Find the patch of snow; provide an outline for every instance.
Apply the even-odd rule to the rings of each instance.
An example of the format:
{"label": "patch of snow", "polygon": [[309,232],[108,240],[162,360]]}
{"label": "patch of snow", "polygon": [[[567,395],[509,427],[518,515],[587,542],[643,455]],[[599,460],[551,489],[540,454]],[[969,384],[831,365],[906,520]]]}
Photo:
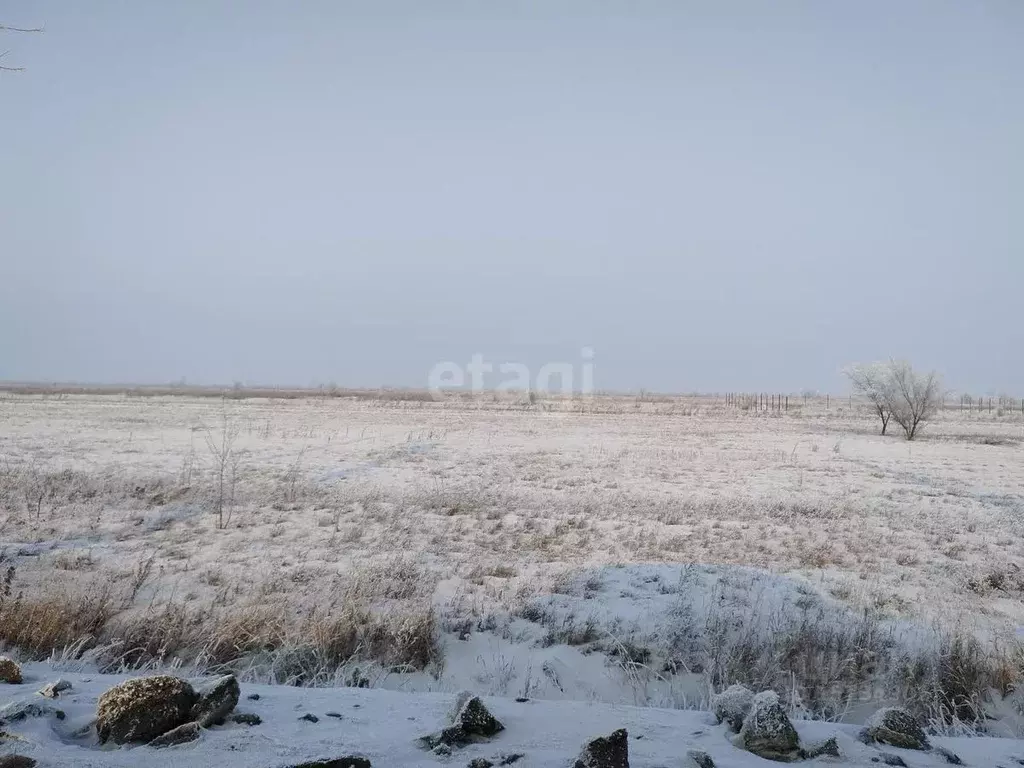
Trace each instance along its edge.
{"label": "patch of snow", "polygon": [[[180,768],[276,768],[311,760],[362,754],[375,766],[437,768],[438,757],[422,748],[416,739],[446,724],[455,694],[418,693],[357,689],[309,689],[245,684],[237,711],[258,715],[263,723],[253,726],[233,723],[203,731],[199,741],[163,749],[141,746],[99,747],[92,724],[98,697],[125,676],[63,673],[73,687],[54,702],[38,698],[63,710],[65,718],[32,717],[4,726],[14,738],[0,742],[0,754],[20,753],[38,760],[41,766],[73,766],[77,768]],[[758,768],[766,763],[731,744],[726,725],[716,725],[710,713],[579,702],[526,701],[489,697],[483,703],[506,727],[495,738],[454,751],[453,765],[513,752],[525,754],[519,763],[527,768],[564,767],[588,740],[627,728],[631,762],[638,766],[675,765],[691,748],[707,752],[718,765],[736,768]],[[966,764],[982,766],[1009,765],[1024,756],[1024,745],[1017,740],[986,738],[940,738],[935,742],[960,756]],[[795,720],[802,743],[813,743],[835,735],[846,765],[868,768],[880,750],[857,741],[857,726]],[[55,676],[48,664],[25,664],[26,683],[22,686],[0,685],[0,702],[39,688]],[[917,752],[907,759],[915,766],[930,768],[947,765],[942,754]],[[830,765],[828,757],[806,761],[806,765]],[[301,719],[309,713],[318,716],[318,722]],[[904,754],[902,750],[886,747],[887,751]]]}

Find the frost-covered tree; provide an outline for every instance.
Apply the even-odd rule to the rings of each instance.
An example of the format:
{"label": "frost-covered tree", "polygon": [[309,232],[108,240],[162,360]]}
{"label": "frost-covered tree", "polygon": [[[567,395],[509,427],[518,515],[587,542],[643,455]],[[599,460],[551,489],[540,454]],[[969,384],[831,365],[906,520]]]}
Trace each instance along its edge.
{"label": "frost-covered tree", "polygon": [[922,424],[934,415],[941,407],[944,397],[940,377],[933,371],[926,374],[918,374],[907,362],[894,360],[889,363],[889,374],[892,390],[890,405],[892,417],[904,431],[907,440],[913,440]]}
{"label": "frost-covered tree", "polygon": [[913,440],[923,423],[933,416],[941,406],[944,394],[939,376],[933,371],[927,374],[918,374],[907,361],[890,360],[886,363],[859,364],[848,367],[845,371],[856,393],[865,397],[872,405],[882,422],[881,434],[885,435],[890,419],[895,421],[903,430],[907,440]]}
{"label": "frost-covered tree", "polygon": [[870,402],[882,423],[881,434],[885,435],[889,421],[892,415],[891,404],[893,400],[893,391],[889,365],[885,363],[852,364],[843,371],[850,380],[856,394],[863,396]]}

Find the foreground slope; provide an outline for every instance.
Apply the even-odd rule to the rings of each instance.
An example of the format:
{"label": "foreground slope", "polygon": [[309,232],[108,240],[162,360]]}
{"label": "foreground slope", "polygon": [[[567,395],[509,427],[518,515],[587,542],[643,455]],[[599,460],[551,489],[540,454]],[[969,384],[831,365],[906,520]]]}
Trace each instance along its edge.
{"label": "foreground slope", "polygon": [[[705,750],[720,768],[750,768],[774,764],[733,747],[725,725],[717,725],[710,713],[565,701],[561,702],[488,698],[485,702],[506,728],[488,743],[472,744],[445,758],[422,749],[416,739],[445,725],[454,695],[343,688],[309,689],[279,686],[243,685],[238,711],[259,715],[263,722],[254,726],[231,724],[203,731],[199,741],[168,748],[99,746],[92,724],[99,695],[125,677],[94,674],[62,674],[73,687],[51,702],[34,692],[59,676],[47,664],[26,664],[23,685],[0,685],[0,703],[27,700],[61,709],[66,717],[33,717],[5,724],[0,755],[18,753],[35,759],[42,768],[61,766],[113,767],[282,768],[313,760],[361,754],[377,766],[412,766],[466,765],[475,758],[492,759],[513,753],[523,753],[517,765],[567,767],[585,742],[623,727],[628,729],[631,766],[686,766],[688,749]],[[808,760],[805,765],[873,766],[883,751],[901,756],[908,766],[947,766],[943,755],[864,745],[857,740],[858,726],[796,720],[802,742],[813,742],[836,736],[843,757]],[[1012,739],[935,737],[932,742],[956,753],[966,765],[1011,768],[1024,764],[1024,742]],[[316,715],[316,723],[303,716]]]}

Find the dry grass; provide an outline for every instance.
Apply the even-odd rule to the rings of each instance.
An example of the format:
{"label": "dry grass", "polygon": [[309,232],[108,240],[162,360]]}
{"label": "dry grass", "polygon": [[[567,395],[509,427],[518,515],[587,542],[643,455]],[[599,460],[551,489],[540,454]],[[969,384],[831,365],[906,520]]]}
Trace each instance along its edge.
{"label": "dry grass", "polygon": [[15,567],[7,569],[0,592],[0,647],[14,647],[26,658],[45,659],[54,654],[67,658],[88,654],[104,669],[138,669],[170,663],[192,665],[206,669],[228,669],[280,683],[307,685],[331,683],[354,664],[368,661],[392,671],[422,670],[442,660],[437,613],[422,593],[433,585],[429,575],[406,563],[395,563],[395,568],[358,572],[333,601],[298,611],[285,596],[235,605],[194,605],[175,600],[138,607],[128,584],[119,590],[101,578],[78,585],[53,581],[27,596],[20,590]]}
{"label": "dry grass", "polygon": [[110,589],[102,583],[94,583],[82,589],[55,587],[33,592],[26,596],[18,590],[15,568],[11,567],[5,573],[3,590],[0,594],[0,644],[15,648],[31,657],[46,658],[55,650],[79,644],[84,648],[100,641],[109,621],[116,613],[116,602]]}

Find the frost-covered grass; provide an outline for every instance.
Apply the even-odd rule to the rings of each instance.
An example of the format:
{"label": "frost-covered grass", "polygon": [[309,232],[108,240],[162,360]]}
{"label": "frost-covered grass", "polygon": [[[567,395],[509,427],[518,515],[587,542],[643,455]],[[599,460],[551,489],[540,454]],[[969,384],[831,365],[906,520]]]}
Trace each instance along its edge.
{"label": "frost-covered grass", "polygon": [[[115,667],[174,661],[205,668],[231,664],[255,680],[317,684],[361,683],[447,690],[468,681],[493,692],[691,707],[731,680],[771,683],[793,705],[821,717],[858,717],[857,701],[900,697],[950,721],[964,718],[968,699],[991,684],[1007,692],[1019,676],[1016,630],[1022,619],[1024,463],[1021,414],[943,412],[915,443],[877,436],[869,411],[793,398],[787,414],[769,414],[729,407],[715,398],[671,397],[526,400],[514,395],[443,400],[317,398],[222,400],[212,398],[93,396],[0,396],[0,505],[3,569],[14,568],[3,604],[3,640],[38,658],[66,645]],[[666,573],[632,597],[609,599],[606,566],[656,563],[728,565],[760,569],[767,585],[788,574],[787,604],[809,603],[804,615],[774,611],[775,588],[763,588],[757,600],[726,583],[749,571],[725,569],[684,591]],[[640,596],[656,592],[657,615],[676,623],[653,637],[632,627]],[[214,455],[227,426],[236,435],[225,458]],[[725,608],[706,610],[712,595],[726,595]],[[953,705],[931,694],[960,689]],[[612,613],[595,618],[586,608],[599,603]]]}

